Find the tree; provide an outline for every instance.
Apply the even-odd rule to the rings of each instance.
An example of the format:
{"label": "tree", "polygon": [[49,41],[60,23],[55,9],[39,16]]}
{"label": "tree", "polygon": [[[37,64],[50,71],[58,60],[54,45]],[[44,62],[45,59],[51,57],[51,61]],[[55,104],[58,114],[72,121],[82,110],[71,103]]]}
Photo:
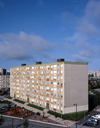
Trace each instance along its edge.
{"label": "tree", "polygon": [[56,118],[59,116],[56,114],[55,117]]}
{"label": "tree", "polygon": [[49,103],[46,103],[46,108],[49,109]]}
{"label": "tree", "polygon": [[4,117],[1,116],[0,119],[0,123],[1,125],[4,121]]}
{"label": "tree", "polygon": [[88,85],[88,90],[94,89],[93,88],[89,83]]}
{"label": "tree", "polygon": [[28,119],[27,121],[25,118],[25,122],[23,124],[24,128],[27,128],[29,125]]}
{"label": "tree", "polygon": [[45,112],[43,110],[43,117],[44,119]]}
{"label": "tree", "polygon": [[94,98],[93,102],[95,106],[100,105],[100,92],[97,92],[94,97]]}

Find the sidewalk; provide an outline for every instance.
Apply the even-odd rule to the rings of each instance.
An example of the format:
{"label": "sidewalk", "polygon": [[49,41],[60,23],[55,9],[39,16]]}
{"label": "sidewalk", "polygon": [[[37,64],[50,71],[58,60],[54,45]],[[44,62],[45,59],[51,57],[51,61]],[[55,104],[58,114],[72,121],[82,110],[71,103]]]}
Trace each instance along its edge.
{"label": "sidewalk", "polygon": [[[57,117],[59,118],[54,118],[56,117],[48,113],[46,113],[45,116],[52,120],[53,120],[59,123],[69,127],[75,124],[75,122],[68,120],[62,120],[64,119]],[[27,109],[28,110],[35,112],[35,113],[40,112],[41,114],[42,115],[43,115],[43,111],[39,110],[35,108],[33,108],[29,106],[25,105],[27,104],[22,104],[15,101],[12,100],[14,99],[10,99],[6,98],[6,100],[10,101],[16,104],[17,104],[17,106],[23,107]]]}

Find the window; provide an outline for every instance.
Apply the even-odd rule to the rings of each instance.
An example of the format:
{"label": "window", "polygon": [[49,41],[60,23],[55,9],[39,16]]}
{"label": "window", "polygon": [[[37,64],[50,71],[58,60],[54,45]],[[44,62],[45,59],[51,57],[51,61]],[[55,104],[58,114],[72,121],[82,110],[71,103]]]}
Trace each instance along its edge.
{"label": "window", "polygon": [[43,81],[40,81],[41,84],[43,84]]}
{"label": "window", "polygon": [[53,99],[51,99],[51,102],[53,102]]}
{"label": "window", "polygon": [[63,103],[62,99],[61,102],[62,103]]}
{"label": "window", "polygon": [[43,69],[43,66],[40,66],[41,69]]}
{"label": "window", "polygon": [[47,66],[45,64],[44,68],[46,69]]}
{"label": "window", "polygon": [[61,67],[63,67],[63,64],[61,64]]}
{"label": "window", "polygon": [[55,73],[57,73],[56,69],[54,72]]}
{"label": "window", "polygon": [[63,85],[63,82],[61,82],[61,85]]}
{"label": "window", "polygon": [[43,71],[40,71],[40,74],[43,74]]}
{"label": "window", "polygon": [[59,92],[59,88],[57,88],[57,92]]}
{"label": "window", "polygon": [[54,65],[54,68],[58,67],[56,66],[58,65]]}
{"label": "window", "polygon": [[53,74],[53,71],[51,71],[51,74]]}
{"label": "window", "polygon": [[58,88],[54,88],[55,92],[57,89]]}
{"label": "window", "polygon": [[45,72],[48,73],[49,73],[49,69],[48,71]]}
{"label": "window", "polygon": [[57,74],[59,74],[59,70],[57,70]]}
{"label": "window", "polygon": [[57,76],[57,80],[59,80],[59,76]]}
{"label": "window", "polygon": [[53,80],[53,76],[51,76],[51,80]]}
{"label": "window", "polygon": [[51,104],[51,108],[53,108],[53,104]]}
{"label": "window", "polygon": [[51,91],[53,91],[53,88],[51,88]]}
{"label": "window", "polygon": [[44,71],[45,75],[47,72],[48,71]]}
{"label": "window", "polygon": [[59,85],[59,82],[57,82],[57,85]]}
{"label": "window", "polygon": [[59,98],[59,94],[57,94],[58,99]]}
{"label": "window", "polygon": [[46,67],[49,69],[49,66]]}
{"label": "window", "polygon": [[57,100],[58,105],[59,104],[59,100]]}
{"label": "window", "polygon": [[59,68],[59,64],[57,64],[57,68]]}
{"label": "window", "polygon": [[53,82],[51,82],[51,85],[53,85]]}
{"label": "window", "polygon": [[51,93],[51,96],[53,96],[53,93]]}
{"label": "window", "polygon": [[53,68],[53,65],[51,65],[51,68]]}
{"label": "window", "polygon": [[63,97],[63,95],[60,96]]}

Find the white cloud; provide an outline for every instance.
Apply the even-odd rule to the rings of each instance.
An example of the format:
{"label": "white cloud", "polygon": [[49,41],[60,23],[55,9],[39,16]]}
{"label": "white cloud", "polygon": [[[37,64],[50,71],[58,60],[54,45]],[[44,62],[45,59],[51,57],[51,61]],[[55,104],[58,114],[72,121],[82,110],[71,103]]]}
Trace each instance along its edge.
{"label": "white cloud", "polygon": [[[100,34],[100,0],[90,0],[87,4],[86,9],[85,7],[84,15],[77,21],[73,23],[77,26],[75,26],[74,31],[76,28],[76,32],[71,36],[65,38],[67,42],[71,42],[71,43],[75,44],[77,50],[73,56],[72,57],[73,59],[78,60],[85,61],[83,60],[88,60],[88,58],[96,57],[100,54],[99,53],[100,48],[99,50]],[[75,54],[77,53],[78,55]]]}
{"label": "white cloud", "polygon": [[81,35],[83,34],[86,38],[92,39],[95,38],[100,35],[100,32],[97,27],[93,24],[92,24],[86,20],[82,18],[80,21],[80,24],[77,28],[78,32],[82,34]]}
{"label": "white cloud", "polygon": [[73,14],[66,11],[60,14],[62,15],[60,16],[63,22],[68,22],[66,23],[70,22],[71,23],[79,21],[78,20],[78,18],[74,15]]}
{"label": "white cloud", "polygon": [[90,0],[87,5],[85,10],[85,14],[86,20],[87,18],[90,22],[95,23],[100,25],[100,0],[99,1],[95,0]]}
{"label": "white cloud", "polygon": [[33,58],[37,55],[41,55],[40,56],[45,58],[46,57],[45,55],[50,48],[51,50],[51,45],[45,40],[41,37],[39,36],[26,34],[25,32],[20,32],[19,34],[15,34],[11,33],[1,34],[0,37],[0,59],[5,60],[11,59],[15,59],[20,60]]}
{"label": "white cloud", "polygon": [[75,61],[82,62],[91,62],[91,60],[86,58],[87,57],[83,57],[75,54],[76,55],[72,55],[72,57]]}

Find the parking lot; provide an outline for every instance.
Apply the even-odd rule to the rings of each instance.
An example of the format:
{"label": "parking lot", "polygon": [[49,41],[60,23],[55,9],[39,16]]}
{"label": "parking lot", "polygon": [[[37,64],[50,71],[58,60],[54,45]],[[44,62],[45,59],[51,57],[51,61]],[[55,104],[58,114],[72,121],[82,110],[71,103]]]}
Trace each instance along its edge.
{"label": "parking lot", "polygon": [[[92,128],[92,127],[96,128],[100,128],[100,119],[98,119],[98,124],[95,125],[91,124],[87,124],[87,121],[92,119],[91,118],[90,116],[90,118],[86,120],[83,124],[83,126],[88,126]],[[97,113],[93,115],[95,115],[98,113],[96,112]]]}

